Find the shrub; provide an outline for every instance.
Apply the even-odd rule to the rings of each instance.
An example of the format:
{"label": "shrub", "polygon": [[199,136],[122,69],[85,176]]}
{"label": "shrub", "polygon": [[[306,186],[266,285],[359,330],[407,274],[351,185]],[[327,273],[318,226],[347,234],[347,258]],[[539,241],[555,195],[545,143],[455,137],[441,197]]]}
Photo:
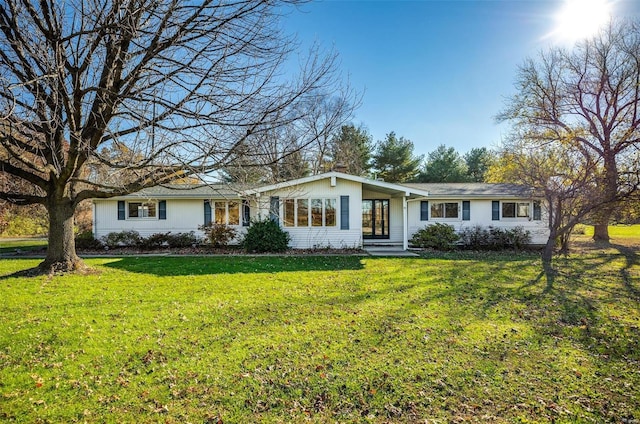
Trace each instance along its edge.
{"label": "shrub", "polygon": [[127,230],[119,232],[112,232],[108,234],[102,238],[102,242],[109,248],[126,247],[136,247],[140,245],[142,241],[140,234],[134,230]]}
{"label": "shrub", "polygon": [[453,248],[454,244],[458,241],[459,237],[453,226],[446,224],[437,223],[427,226],[423,229],[417,231],[412,237],[410,241],[411,245],[415,247],[430,248],[441,250],[449,250]]}
{"label": "shrub", "polygon": [[194,231],[186,233],[179,233],[173,234],[167,233],[167,242],[170,248],[182,248],[191,247],[198,243],[199,240],[196,236]]}
{"label": "shrub", "polygon": [[512,247],[516,249],[521,249],[525,247],[531,243],[531,235],[530,231],[526,230],[521,226],[517,226],[507,231],[506,229],[509,243],[509,247]]}
{"label": "shrub", "polygon": [[198,229],[204,232],[206,240],[214,247],[219,247],[228,245],[237,235],[237,231],[235,229],[224,224],[210,223],[210,224],[199,226]]}
{"label": "shrub", "polygon": [[85,231],[80,233],[75,236],[75,245],[77,249],[82,250],[100,250],[104,248],[103,243],[99,240],[94,238],[92,231]]}
{"label": "shrub", "polygon": [[279,252],[287,250],[290,238],[288,233],[283,230],[275,221],[269,219],[261,221],[253,221],[247,231],[242,243],[244,249],[248,252]]}
{"label": "shrub", "polygon": [[509,248],[520,249],[531,243],[531,235],[529,231],[520,226],[510,229],[504,229],[496,227],[489,227],[487,228],[478,225],[468,228],[463,228],[460,232],[460,243],[464,248],[476,250],[501,250]]}
{"label": "shrub", "polygon": [[170,233],[156,233],[140,240],[139,246],[143,249],[150,250],[169,246]]}
{"label": "shrub", "polygon": [[487,229],[479,225],[477,225],[472,227],[462,228],[459,234],[460,236],[460,244],[465,248],[476,250],[480,250],[488,248],[490,239],[489,232]]}

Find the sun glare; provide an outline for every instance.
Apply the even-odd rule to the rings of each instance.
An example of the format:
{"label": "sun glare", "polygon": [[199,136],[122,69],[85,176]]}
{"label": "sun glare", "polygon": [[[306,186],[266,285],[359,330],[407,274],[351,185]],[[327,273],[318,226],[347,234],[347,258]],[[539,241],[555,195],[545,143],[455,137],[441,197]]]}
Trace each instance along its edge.
{"label": "sun glare", "polygon": [[608,23],[611,18],[612,10],[611,2],[607,0],[565,0],[561,9],[555,16],[555,28],[550,36],[559,42],[566,43],[573,43],[582,39],[588,38],[596,34],[602,27]]}

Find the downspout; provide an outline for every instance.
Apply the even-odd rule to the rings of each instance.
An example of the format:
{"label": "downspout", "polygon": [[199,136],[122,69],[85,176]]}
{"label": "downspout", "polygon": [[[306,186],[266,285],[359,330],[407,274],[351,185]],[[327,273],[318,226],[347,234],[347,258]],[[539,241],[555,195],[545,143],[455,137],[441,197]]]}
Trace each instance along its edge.
{"label": "downspout", "polygon": [[407,198],[406,193],[403,197],[403,217],[404,215],[403,224],[403,250],[408,250],[408,215]]}

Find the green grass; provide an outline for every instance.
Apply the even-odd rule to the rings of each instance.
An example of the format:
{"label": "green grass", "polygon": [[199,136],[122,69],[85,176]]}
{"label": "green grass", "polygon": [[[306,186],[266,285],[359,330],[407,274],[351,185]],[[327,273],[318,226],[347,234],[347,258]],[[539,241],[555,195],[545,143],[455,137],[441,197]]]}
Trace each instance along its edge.
{"label": "green grass", "polygon": [[90,276],[13,277],[9,274],[37,265],[38,260],[0,260],[0,404],[0,422],[134,422],[191,423],[304,422],[552,422],[637,422],[640,418],[640,270],[637,252],[620,253],[584,254],[557,261],[559,272],[551,286],[543,276],[538,256],[531,254],[438,254],[428,258],[296,257],[215,257],[93,259],[86,261],[101,272]]}
{"label": "green grass", "polygon": [[0,254],[9,254],[14,253],[18,250],[23,251],[32,251],[39,250],[47,246],[47,242],[46,238],[0,238]]}
{"label": "green grass", "polygon": [[[610,237],[615,238],[640,238],[640,225],[616,225],[614,226],[609,226],[609,233]],[[594,230],[594,226],[585,226],[585,235],[589,236],[593,236]]]}

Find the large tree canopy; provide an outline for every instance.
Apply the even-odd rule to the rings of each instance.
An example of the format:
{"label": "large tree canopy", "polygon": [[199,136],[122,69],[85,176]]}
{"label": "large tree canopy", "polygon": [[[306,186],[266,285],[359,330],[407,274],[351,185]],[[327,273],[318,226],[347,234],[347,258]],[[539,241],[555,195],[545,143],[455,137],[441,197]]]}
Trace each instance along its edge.
{"label": "large tree canopy", "polygon": [[[0,198],[22,204],[45,204],[50,221],[49,248],[43,268],[74,269],[80,265],[73,241],[73,211],[82,199],[117,196],[188,175],[219,169],[236,158],[236,152],[255,153],[242,147],[265,134],[286,126],[289,130],[310,124],[301,118],[312,115],[315,108],[333,94],[344,97],[335,76],[335,55],[321,55],[316,48],[294,73],[289,55],[295,47],[293,40],[281,31],[280,18],[295,1],[217,1],[187,2],[163,0],[72,0],[61,2],[1,0],[0,13],[0,171],[29,184],[25,191],[17,184],[0,186]],[[326,135],[317,125],[313,130],[298,128],[296,146],[305,146]],[[285,81],[286,75],[296,75]]]}
{"label": "large tree canopy", "polygon": [[594,238],[608,240],[607,225],[618,200],[627,196],[637,188],[638,152],[640,141],[640,27],[634,21],[614,22],[594,38],[578,43],[571,49],[554,48],[541,53],[538,58],[528,60],[520,67],[516,82],[516,94],[509,99],[506,109],[498,118],[512,122],[516,131],[534,148],[552,144],[564,151],[568,150],[590,159],[589,163],[594,163],[598,190],[589,194],[600,197],[598,203],[602,205],[594,216],[597,221]]}

